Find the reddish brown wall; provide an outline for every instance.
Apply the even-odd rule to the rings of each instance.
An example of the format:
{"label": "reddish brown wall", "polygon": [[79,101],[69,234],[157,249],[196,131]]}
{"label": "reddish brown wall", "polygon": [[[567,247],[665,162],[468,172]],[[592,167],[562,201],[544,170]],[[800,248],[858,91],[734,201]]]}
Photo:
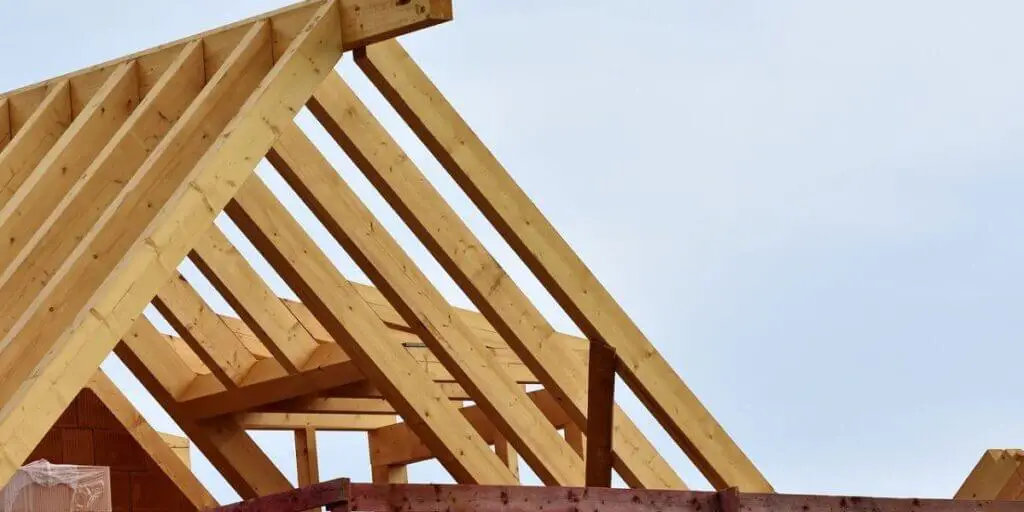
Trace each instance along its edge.
{"label": "reddish brown wall", "polygon": [[78,396],[25,462],[44,459],[52,463],[106,466],[111,468],[112,503],[114,512],[175,512],[196,510],[185,497],[110,412],[91,390],[85,389]]}

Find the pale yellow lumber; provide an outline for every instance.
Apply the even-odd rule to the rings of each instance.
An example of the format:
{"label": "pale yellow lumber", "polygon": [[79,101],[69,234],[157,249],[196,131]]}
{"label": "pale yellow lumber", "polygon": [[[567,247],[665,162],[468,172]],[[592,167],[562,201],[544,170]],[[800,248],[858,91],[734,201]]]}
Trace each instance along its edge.
{"label": "pale yellow lumber", "polygon": [[135,61],[127,61],[112,72],[102,86],[38,164],[14,190],[9,190],[16,182],[6,182],[0,196],[10,198],[0,209],[0,271],[4,270],[25,246],[87,169],[93,160],[120,128],[139,102],[137,75]]}
{"label": "pale yellow lumber", "polygon": [[[0,483],[6,482],[77,393],[188,253],[198,236],[212,225],[217,214],[252,173],[257,161],[270,149],[283,122],[290,121],[341,56],[340,14],[333,0],[322,6],[269,72],[256,68],[254,92],[233,83],[232,94],[248,96],[238,108],[229,101],[230,95],[216,98],[226,104],[228,121],[201,159],[193,165],[185,158],[185,174],[173,182],[168,198],[152,198],[160,208],[140,233],[118,233],[130,243],[126,252],[112,252],[117,266],[101,274],[102,285],[83,286],[61,269],[51,282],[73,286],[88,299],[71,307],[73,316],[62,313],[47,321],[61,334],[52,339],[29,332],[18,342],[53,347],[0,410],[0,439],[5,439],[0,460]],[[116,226],[117,213],[146,221],[146,204],[126,208],[119,202],[106,211],[110,214],[82,241],[81,248],[104,239],[95,235]],[[162,161],[160,157],[170,151],[165,144],[179,139],[169,134],[150,158],[172,170],[183,160]],[[244,39],[240,53],[245,54],[249,43],[259,40],[259,27],[252,38]],[[174,127],[191,125],[188,112]],[[128,187],[129,195],[155,191]],[[192,106],[208,104],[202,94]],[[33,368],[37,366],[30,357],[22,363]],[[69,258],[71,265],[84,255],[80,253]],[[108,263],[107,258],[91,258],[91,253],[84,258]],[[148,175],[146,165],[139,173]],[[224,82],[216,76],[210,82]],[[202,121],[209,121],[209,110]]]}
{"label": "pale yellow lumber", "polygon": [[190,254],[190,258],[274,357],[290,373],[297,373],[306,363],[317,348],[318,344],[251,266],[217,227],[213,226],[200,239]]}
{"label": "pale yellow lumber", "polygon": [[24,126],[16,131],[11,141],[0,152],[0,206],[5,205],[28,175],[54,145],[71,123],[70,83],[62,79],[48,86],[42,101],[27,120]]}
{"label": "pale yellow lumber", "polygon": [[[556,332],[443,198],[337,73],[332,73],[316,92],[308,107],[359,168],[376,187],[483,314],[475,314],[476,325],[485,324],[516,352],[518,357],[549,390],[559,396],[578,425],[586,425],[586,353],[589,343]],[[616,468],[631,487],[686,489],[685,485],[673,469],[622,411],[617,408],[614,438]]]}
{"label": "pale yellow lumber", "polygon": [[324,431],[368,431],[396,423],[393,416],[350,414],[319,414],[297,413],[261,412],[249,412],[236,415],[236,419],[241,426],[248,430],[289,430],[312,429]]}
{"label": "pale yellow lumber", "polygon": [[540,411],[527,399],[521,387],[493,360],[468,326],[461,321],[441,294],[375,217],[300,129],[293,124],[285,127],[267,158],[334,237],[391,302],[410,325],[417,326],[423,340],[444,366],[488,413],[542,480],[550,485],[581,485],[583,466],[580,458],[545,420]]}
{"label": "pale yellow lumber", "polygon": [[187,343],[224,386],[229,388],[237,386],[257,362],[256,357],[192,287],[183,276],[176,272],[173,276],[160,290],[153,300],[153,305]]}
{"label": "pale yellow lumber", "polygon": [[320,482],[316,431],[312,428],[304,428],[294,430],[294,436],[297,466],[297,482],[299,487],[309,486]]}
{"label": "pale yellow lumber", "polygon": [[373,384],[384,391],[388,399],[408,422],[412,422],[420,435],[437,453],[448,471],[460,482],[487,484],[506,484],[514,482],[510,474],[465,420],[445,398],[423,370],[401,347],[381,342],[387,335],[387,329],[300,225],[288,213],[257,175],[248,180],[225,211],[305,304]]}
{"label": "pale yellow lumber", "polygon": [[357,52],[357,62],[413,130],[585,334],[593,342],[609,344],[617,350],[622,377],[716,489],[736,486],[746,492],[770,492],[773,488],[617,303],[423,72],[395,40],[390,40]]}

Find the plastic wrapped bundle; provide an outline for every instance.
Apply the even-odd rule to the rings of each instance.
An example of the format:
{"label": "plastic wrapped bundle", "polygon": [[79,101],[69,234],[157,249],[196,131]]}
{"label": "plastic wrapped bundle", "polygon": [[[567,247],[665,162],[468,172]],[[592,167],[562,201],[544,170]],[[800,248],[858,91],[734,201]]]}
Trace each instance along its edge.
{"label": "plastic wrapped bundle", "polygon": [[60,512],[71,511],[78,512],[111,512],[110,472],[108,467],[67,465],[52,464],[45,460],[38,460],[19,469],[2,491],[2,508],[0,512]]}

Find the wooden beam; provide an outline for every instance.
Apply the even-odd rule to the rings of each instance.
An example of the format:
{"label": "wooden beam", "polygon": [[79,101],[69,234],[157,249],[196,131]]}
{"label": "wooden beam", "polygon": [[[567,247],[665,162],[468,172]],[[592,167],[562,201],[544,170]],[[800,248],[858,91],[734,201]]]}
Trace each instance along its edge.
{"label": "wooden beam", "polygon": [[139,102],[137,74],[134,60],[118,66],[88,103],[83,111],[69,126],[36,166],[21,179],[6,183],[0,191],[0,197],[9,198],[0,210],[0,271],[5,270],[58,206],[67,193],[83,175],[93,160],[128,118]]}
{"label": "wooden beam", "polygon": [[71,111],[70,86],[68,81],[62,80],[48,86],[42,101],[22,128],[11,126],[15,133],[10,143],[5,146],[0,154],[0,206],[5,205],[35,166],[42,160],[44,156],[54,145],[71,123]]}
{"label": "wooden beam", "polygon": [[582,483],[583,461],[546,422],[542,414],[525,396],[522,388],[503,371],[486,353],[486,349],[453,311],[446,300],[340,176],[315,146],[297,126],[292,124],[283,129],[280,137],[267,158],[333,236],[409,324],[417,327],[422,339],[444,366],[490,416],[545,483],[552,485],[577,485]]}
{"label": "wooden beam", "polygon": [[278,402],[260,407],[261,412],[287,412],[311,414],[317,413],[322,414],[348,414],[371,415],[384,415],[393,416],[397,414],[394,408],[385,399],[363,398],[312,397],[314,398],[299,398]]}
{"label": "wooden beam", "polygon": [[[120,224],[112,219],[130,218],[143,221],[144,229],[136,233],[120,231],[114,239],[128,239],[124,251],[113,250],[118,244],[100,246],[111,253],[91,251],[83,258],[100,264],[115,264],[94,282],[79,276],[58,275],[50,282],[72,287],[87,299],[77,303],[60,295],[56,306],[72,310],[48,315],[45,307],[40,315],[60,336],[43,337],[30,330],[17,337],[19,343],[50,348],[35,369],[16,373],[22,383],[0,411],[0,439],[5,439],[0,460],[0,482],[6,482],[144,309],[153,296],[170,277],[196,241],[253,170],[259,159],[271,148],[282,123],[291,119],[341,57],[340,14],[334,0],[319,9],[269,72],[256,73],[258,83],[250,95],[243,82],[234,84],[232,94],[249,96],[225,116],[230,120],[194,166],[183,155],[183,146],[169,148],[164,144],[179,137],[168,135],[150,158],[160,163],[158,170],[171,171],[184,162],[186,172],[169,187],[171,194],[161,199],[159,191],[128,187],[128,199],[142,199],[135,208],[112,204],[107,221],[97,226],[98,235],[91,238],[90,244],[105,240],[106,231]],[[193,104],[207,105],[203,125],[211,128],[213,107],[203,100],[208,87]],[[217,108],[234,106],[228,96],[220,96]],[[37,366],[34,359],[21,357],[21,362],[31,369]],[[185,114],[175,128],[197,120]],[[263,28],[243,41],[256,42]],[[244,43],[237,56],[247,53],[248,44]],[[221,75],[210,82],[224,83]],[[149,176],[146,166],[139,173]],[[190,142],[203,137],[187,137]],[[170,171],[163,178],[176,175]]]}
{"label": "wooden beam", "polygon": [[294,435],[297,466],[297,482],[299,487],[304,487],[312,485],[320,481],[318,464],[318,455],[316,435],[316,430],[312,428],[295,429]]}
{"label": "wooden beam", "polygon": [[615,374],[616,370],[616,356],[614,348],[593,341],[590,348],[588,390],[588,411],[586,465],[586,486],[591,487],[612,487],[612,439],[613,431]]}
{"label": "wooden beam", "polygon": [[625,381],[716,488],[736,487],[749,492],[771,492],[771,486],[597,279],[423,72],[396,41],[387,41],[356,52],[357,63],[451,175],[590,340],[614,346],[622,363],[619,368]]}
{"label": "wooden beam", "polygon": [[170,479],[194,507],[202,509],[218,506],[217,502],[192,472],[185,461],[166,441],[164,436],[152,428],[149,424],[101,369],[93,377],[87,385],[156,464]]}
{"label": "wooden beam", "polygon": [[190,258],[269,351],[288,373],[297,373],[305,365],[319,345],[308,332],[218,228],[214,226],[203,235],[190,254]]}
{"label": "wooden beam", "polygon": [[383,390],[389,400],[401,414],[436,451],[445,466],[458,481],[474,483],[511,482],[511,475],[469,425],[438,391],[422,368],[400,347],[379,341],[387,337],[387,329],[303,229],[288,213],[257,176],[246,182],[226,211],[235,223],[317,318],[375,386]]}
{"label": "wooden beam", "polygon": [[[471,320],[475,326],[486,326],[497,340],[511,348],[544,386],[559,397],[578,426],[586,428],[586,361],[589,342],[556,332],[443,198],[337,73],[333,73],[323,83],[307,106],[322,124],[483,314],[475,313]],[[616,409],[617,427],[615,432],[616,468],[629,485],[636,487],[682,489],[687,488],[677,474],[623,411]]]}
{"label": "wooden beam", "polygon": [[[92,163],[78,182],[64,198],[24,250],[15,255],[3,251],[0,256],[7,264],[0,280],[0,295],[11,297],[24,296],[31,297],[38,293],[39,288],[31,286],[33,282],[42,283],[47,275],[53,275],[75,248],[74,240],[82,239],[99,219],[106,206],[111,203],[200,91],[205,83],[203,68],[203,43],[196,42],[186,46],[170,65],[164,75]],[[0,306],[0,329],[11,324],[23,308],[18,301],[10,300]]]}
{"label": "wooden beam", "polygon": [[[398,423],[374,430],[369,433],[371,447],[375,447],[372,459],[381,465],[404,465],[434,458],[435,455],[429,447],[421,441],[407,423]],[[462,407],[458,410],[488,444],[494,444],[502,436],[491,422],[490,418],[476,405]],[[569,423],[569,419],[553,396],[544,389],[528,393],[528,397],[543,411],[549,422],[559,428]]]}
{"label": "wooden beam", "polygon": [[181,275],[175,272],[173,277],[163,286],[154,298],[152,303],[161,314],[186,342],[225,387],[230,389],[238,386],[257,361],[255,356]]}
{"label": "wooden beam", "polygon": [[191,446],[188,437],[159,432],[159,435],[167,445],[171,448],[173,452],[184,464],[187,468],[191,468],[190,448]]}
{"label": "wooden beam", "polygon": [[347,414],[317,414],[295,413],[259,412],[249,412],[237,415],[236,419],[241,426],[248,430],[288,430],[311,429],[326,431],[368,431],[396,423],[394,416]]}
{"label": "wooden beam", "polygon": [[[24,119],[40,102],[48,87],[62,80],[69,80],[72,90],[85,94],[95,90],[112,67],[128,60],[137,60],[139,64],[141,93],[146,94],[179,52],[187,45],[202,38],[207,48],[207,63],[211,73],[226,59],[241,36],[256,22],[267,21],[274,29],[275,59],[304,28],[305,21],[327,0],[302,2],[156,47],[129,55],[0,95],[0,99],[10,100],[12,131],[18,132],[24,123]],[[340,0],[343,46],[346,51],[448,21],[452,19],[452,0],[414,0],[399,2],[387,0]]]}

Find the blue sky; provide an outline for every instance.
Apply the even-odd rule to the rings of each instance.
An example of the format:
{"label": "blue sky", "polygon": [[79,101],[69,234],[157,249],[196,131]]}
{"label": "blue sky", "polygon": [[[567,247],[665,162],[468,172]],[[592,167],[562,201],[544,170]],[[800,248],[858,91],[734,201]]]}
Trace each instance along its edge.
{"label": "blue sky", "polygon": [[[731,3],[652,1],[631,9],[620,2],[456,2],[456,21],[402,39],[406,46],[578,252],[780,492],[950,497],[985,448],[1024,447],[1024,415],[1017,406],[1024,297],[1024,246],[1019,235],[1024,155],[1024,73],[1016,57],[1024,41],[1019,25],[1024,5],[1008,1],[969,5],[948,1],[826,3],[790,1]],[[100,1],[3,2],[6,48],[1,54],[0,90],[6,90],[281,6],[282,1]],[[557,327],[575,329],[355,68],[345,61],[340,70]],[[310,133],[447,296],[460,306],[469,304],[336,147],[312,127]],[[322,475],[370,479],[364,443],[357,434],[320,435]],[[707,486],[668,438],[625,392],[624,404],[690,484]],[[366,279],[266,169],[262,172],[347,275]],[[114,361],[106,366],[160,429],[176,429]],[[292,477],[292,444],[288,434],[261,434],[257,438]],[[217,496],[228,501],[234,495],[200,457],[195,468]],[[435,464],[420,464],[410,474],[418,481],[447,480]],[[268,273],[267,278],[284,295],[288,291]]]}

